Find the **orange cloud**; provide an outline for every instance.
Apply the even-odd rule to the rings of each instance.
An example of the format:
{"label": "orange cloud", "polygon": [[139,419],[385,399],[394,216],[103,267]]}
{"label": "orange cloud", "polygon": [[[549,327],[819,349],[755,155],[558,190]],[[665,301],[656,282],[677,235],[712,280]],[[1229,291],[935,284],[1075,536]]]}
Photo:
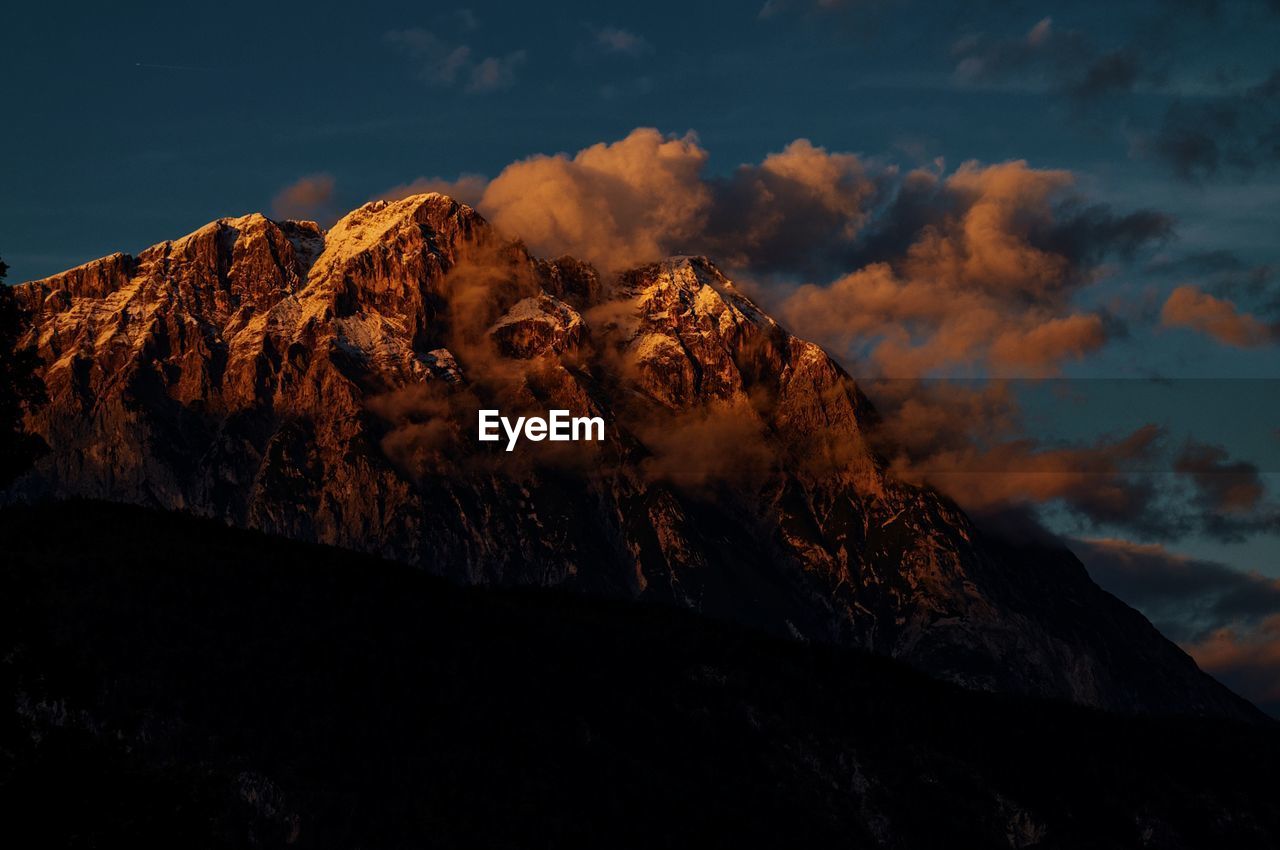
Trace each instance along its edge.
{"label": "orange cloud", "polygon": [[1276,712],[1280,705],[1280,580],[1254,572],[1243,572],[1218,562],[1190,558],[1153,544],[1140,544],[1114,539],[1072,540],[1071,545],[1099,585],[1141,610],[1165,634],[1180,643],[1201,666],[1262,707]]}
{"label": "orange cloud", "polygon": [[1024,436],[1018,398],[1009,382],[995,381],[973,385],[951,381],[875,380],[862,383],[866,392],[875,399],[880,418],[871,435],[875,448],[888,460],[896,475],[906,480],[939,487],[968,511],[985,514],[1002,511],[1009,507],[1059,501],[1095,523],[1115,523],[1150,527],[1156,494],[1141,470],[1150,469],[1163,437],[1160,429],[1150,424],[1121,437],[1100,439],[1091,445],[1046,447]]}
{"label": "orange cloud", "polygon": [[652,454],[641,464],[645,474],[653,480],[664,480],[686,489],[698,490],[720,482],[726,482],[744,488],[759,485],[777,460],[765,437],[765,427],[759,416],[745,404],[717,403],[680,413],[659,411],[637,425],[638,436]]}
{"label": "orange cloud", "polygon": [[435,177],[429,178],[421,177],[409,182],[395,186],[379,194],[377,199],[386,200],[397,200],[423,193],[437,193],[445,195],[474,208],[478,207],[488,184],[487,178],[477,174],[462,174],[455,180]]}
{"label": "orange cloud", "polygon": [[730,267],[794,272],[820,266],[824,269],[848,253],[893,168],[872,176],[856,154],[829,152],[801,138],[756,164],[743,164],[725,179],[702,174],[710,156],[693,135],[667,136],[652,128],[638,128],[619,141],[592,145],[573,154],[538,155],[509,165],[492,181],[470,174],[455,181],[424,177],[382,193],[391,199],[417,191],[440,191],[472,204],[502,231],[524,240],[535,253],[550,256],[569,254],[589,261],[607,271],[616,271],[675,254],[705,254]]}
{"label": "orange cloud", "polygon": [[276,218],[291,219],[324,220],[334,217],[333,206],[335,186],[335,178],[331,175],[324,172],[305,176],[284,188],[273,197],[271,207]]}
{"label": "orange cloud", "polygon": [[1275,712],[1280,709],[1280,614],[1274,614],[1251,629],[1227,627],[1216,630],[1202,641],[1185,647],[1199,665],[1232,687],[1248,695],[1264,707]]}
{"label": "orange cloud", "polygon": [[1069,298],[1094,277],[1088,249],[1074,245],[1057,231],[1064,230],[1060,205],[1073,180],[1068,172],[1031,170],[1023,161],[984,167],[969,163],[944,180],[926,171],[910,174],[902,190],[938,213],[922,215],[902,256],[864,266],[825,286],[809,284],[798,289],[784,304],[785,317],[801,334],[810,334],[840,352],[862,347],[885,374],[897,377],[920,376],[940,368],[986,366],[1021,375],[1053,375],[1063,362],[1085,356],[1105,344],[1107,331],[1100,315],[1072,313]]}
{"label": "orange cloud", "polygon": [[1098,349],[1105,343],[1107,336],[1102,318],[1093,314],[1075,314],[1059,318],[1053,318],[1027,328],[1017,328],[1002,332],[991,345],[990,360],[996,366],[1041,373],[1051,373],[1060,362],[1080,359],[1089,353]]}
{"label": "orange cloud", "polygon": [[852,248],[897,170],[892,167],[880,167],[874,174],[856,154],[827,151],[803,138],[790,143],[780,152],[770,154],[759,164],[741,164],[728,179],[708,181],[715,202],[707,218],[707,226],[695,248],[730,266],[756,272],[811,273],[826,274],[831,268],[848,269]]}
{"label": "orange cloud", "polygon": [[[609,271],[674,253],[705,253],[740,271],[766,302],[775,301],[793,331],[859,361],[864,373],[913,379],[941,372],[985,371],[1014,376],[1054,375],[1065,362],[1086,356],[1107,343],[1107,318],[1073,308],[1073,297],[1097,278],[1100,259],[1108,253],[1124,254],[1169,232],[1168,220],[1152,212],[1117,217],[1104,207],[1080,204],[1069,171],[1035,169],[1020,161],[984,166],[968,163],[948,175],[922,169],[904,175],[851,153],[827,151],[802,138],[721,178],[703,175],[709,156],[694,136],[673,137],[642,127],[616,142],[593,145],[575,153],[533,157],[508,166],[492,182],[469,176],[459,188],[424,179],[407,187],[479,194],[478,209],[505,232],[522,238],[536,254],[581,256]],[[1154,495],[1145,482],[1131,478],[1126,464],[1157,438],[1154,429],[1080,449],[1052,451],[1018,438],[1016,404],[999,389],[940,391],[877,399],[885,418],[881,433],[900,472],[941,485],[969,507],[985,509],[1004,504],[1063,500],[1094,518],[1147,522]],[[657,435],[650,473],[671,480],[673,469],[702,468]],[[837,269],[833,282],[774,289],[780,275],[811,274],[820,281]],[[688,422],[688,438],[719,430],[723,416]]]}
{"label": "orange cloud", "polygon": [[619,269],[663,257],[683,240],[695,236],[703,227],[711,196],[699,177],[708,156],[692,134],[677,138],[666,137],[652,128],[637,129],[619,142],[595,144],[573,155],[536,156],[507,166],[486,188],[479,209],[502,231],[521,237],[535,253],[552,256],[567,253],[607,269]]}
{"label": "orange cloud", "polygon": [[1161,313],[1162,324],[1168,327],[1187,327],[1210,336],[1223,344],[1239,347],[1254,347],[1264,345],[1276,339],[1274,330],[1256,317],[1239,311],[1234,303],[1203,292],[1191,285],[1182,285],[1173,291],[1165,303]]}
{"label": "orange cloud", "polygon": [[1174,461],[1174,471],[1190,478],[1196,488],[1199,499],[1208,510],[1221,514],[1247,515],[1258,508],[1266,492],[1259,468],[1252,463],[1231,459],[1226,449],[1218,446],[1189,441]]}
{"label": "orange cloud", "polygon": [[[766,303],[773,302],[796,333],[861,362],[862,368],[898,378],[985,369],[1018,376],[1056,375],[1064,363],[1088,356],[1106,343],[1111,326],[1104,316],[1072,309],[1072,298],[1099,275],[1099,262],[1107,253],[1125,254],[1170,232],[1167,218],[1148,211],[1118,217],[1101,205],[1085,206],[1072,191],[1073,175],[1063,170],[1037,170],[1020,161],[984,166],[968,162],[948,176],[921,169],[900,177],[895,167],[871,163],[852,153],[828,151],[802,138],[722,178],[703,174],[710,156],[693,135],[667,136],[652,128],[638,128],[619,141],[592,145],[572,154],[539,155],[508,165],[492,182],[471,174],[454,181],[424,178],[388,191],[391,198],[413,191],[443,191],[470,201],[501,230],[524,241],[535,254],[580,256],[608,273],[674,254],[707,254],[727,266]],[[790,288],[799,276],[826,282]]]}
{"label": "orange cloud", "polygon": [[1133,466],[1153,455],[1162,432],[1149,424],[1118,440],[1104,439],[1092,445],[1062,448],[1045,448],[1028,439],[1013,439],[986,446],[977,441],[945,449],[917,459],[895,458],[894,470],[906,479],[925,480],[947,492],[969,511],[988,511],[1012,504],[1062,501],[1096,522],[1133,523],[1144,521],[1156,495],[1145,481],[1131,474]]}
{"label": "orange cloud", "polygon": [[[707,253],[737,270],[740,282],[777,307],[791,330],[857,362],[882,416],[874,441],[902,476],[938,485],[967,508],[983,512],[1055,501],[1095,524],[1127,527],[1143,534],[1179,534],[1204,524],[1198,516],[1167,510],[1168,494],[1151,477],[1161,431],[1153,426],[1081,447],[1046,447],[1024,437],[1015,399],[999,381],[981,388],[919,381],[933,375],[1049,376],[1106,345],[1113,324],[1107,315],[1079,310],[1075,297],[1099,277],[1106,256],[1125,256],[1171,232],[1168,218],[1147,210],[1122,216],[1081,201],[1068,171],[1035,169],[1020,161],[984,166],[969,162],[953,172],[918,170],[905,174],[850,153],[828,151],[802,138],[721,178],[703,174],[710,156],[693,135],[670,136],[642,127],[618,141],[512,163],[491,181],[473,174],[451,181],[426,177],[387,191],[389,197],[434,190],[468,199],[505,234],[521,238],[536,255],[575,255],[613,272],[673,253]],[[653,452],[645,467],[652,477],[695,488],[739,474],[754,480],[771,467],[767,451],[758,451],[750,419],[707,411],[648,430],[643,416],[634,429]],[[477,331],[489,324],[513,271],[500,262],[489,275],[454,270],[453,349],[472,378],[496,393],[522,383]],[[1240,507],[1224,535],[1261,516],[1257,489],[1209,469],[1200,475],[1187,461],[1181,470],[1207,499]],[[746,451],[720,467],[703,462],[701,445],[731,429]],[[812,279],[832,282],[794,287],[795,275],[812,269]],[[463,296],[473,291],[480,301],[473,309]],[[618,305],[595,306],[589,317]]]}

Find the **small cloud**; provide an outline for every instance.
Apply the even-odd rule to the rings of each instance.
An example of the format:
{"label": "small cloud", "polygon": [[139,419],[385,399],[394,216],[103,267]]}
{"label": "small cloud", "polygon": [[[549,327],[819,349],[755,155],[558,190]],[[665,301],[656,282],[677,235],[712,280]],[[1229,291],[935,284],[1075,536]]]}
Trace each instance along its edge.
{"label": "small cloud", "polygon": [[641,36],[623,29],[612,27],[604,27],[593,30],[595,45],[604,52],[636,56],[649,52],[652,48],[648,41]]}
{"label": "small cloud", "polygon": [[455,11],[454,16],[458,22],[460,28],[465,31],[474,31],[480,27],[480,21],[474,12],[468,8],[463,8]]}
{"label": "small cloud", "polygon": [[463,45],[457,46],[448,44],[437,36],[425,30],[415,28],[388,32],[384,36],[385,41],[420,65],[419,76],[425,82],[445,86],[453,85],[457,80],[460,72],[470,61],[470,47]]}
{"label": "small cloud", "polygon": [[486,57],[470,69],[470,80],[465,90],[471,92],[486,92],[509,88],[515,83],[517,69],[525,63],[527,56],[526,50],[519,50],[502,57]]}
{"label": "small cloud", "polygon": [[1086,99],[1100,97],[1111,92],[1131,91],[1140,78],[1142,71],[1137,55],[1129,50],[1116,50],[1099,57],[1088,66],[1083,76],[1070,86],[1070,93],[1077,98]]}
{"label": "small cloud", "polygon": [[276,217],[284,219],[304,219],[325,222],[333,216],[333,205],[335,185],[335,178],[327,173],[317,173],[302,177],[279,191],[272,199],[271,210]]}
{"label": "small cloud", "polygon": [[1166,301],[1161,312],[1161,323],[1167,327],[1185,327],[1210,336],[1222,344],[1241,348],[1262,346],[1275,340],[1275,330],[1253,315],[1240,311],[1232,301],[1216,297],[1190,285],[1183,285],[1175,289]]}
{"label": "small cloud", "polygon": [[437,177],[420,177],[408,183],[397,185],[379,194],[376,198],[384,200],[397,200],[414,195],[433,192],[448,196],[455,200],[473,207],[478,205],[489,182],[482,174],[464,174],[453,180]]}
{"label": "small cloud", "polygon": [[758,19],[765,20],[772,18],[776,15],[785,7],[785,3],[780,0],[766,0],[757,15]]}
{"label": "small cloud", "polygon": [[1045,17],[1031,28],[1032,29],[1027,33],[1026,40],[1029,45],[1034,47],[1044,44],[1051,37],[1052,31],[1052,17]]}
{"label": "small cloud", "polygon": [[622,97],[647,95],[653,91],[653,80],[646,75],[635,79],[600,84],[597,90],[602,100],[611,100]]}
{"label": "small cloud", "polygon": [[1226,627],[1215,632],[1204,640],[1185,647],[1197,663],[1229,686],[1250,698],[1260,707],[1276,716],[1280,716],[1280,613],[1251,628]]}
{"label": "small cloud", "polygon": [[851,0],[767,0],[756,15],[759,20],[767,20],[792,8],[796,8],[807,11],[830,12],[857,5]]}
{"label": "small cloud", "polygon": [[470,45],[451,43],[426,30],[411,27],[410,29],[387,31],[383,39],[418,66],[418,77],[429,85],[448,87],[462,84],[467,92],[480,93],[511,87],[515,81],[515,71],[527,58],[526,51],[520,50],[501,56],[490,56],[477,59]]}
{"label": "small cloud", "polygon": [[1246,461],[1232,459],[1226,449],[1220,446],[1189,440],[1174,461],[1174,472],[1189,478],[1195,486],[1197,500],[1209,515],[1222,519],[1224,515],[1245,516],[1255,511],[1262,501],[1265,490],[1259,466]]}

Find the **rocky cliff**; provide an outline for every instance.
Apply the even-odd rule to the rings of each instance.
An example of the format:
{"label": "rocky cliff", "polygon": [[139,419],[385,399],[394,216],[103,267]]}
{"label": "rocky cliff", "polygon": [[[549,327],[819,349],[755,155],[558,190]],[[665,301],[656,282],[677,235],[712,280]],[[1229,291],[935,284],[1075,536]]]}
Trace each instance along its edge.
{"label": "rocky cliff", "polygon": [[[19,288],[51,401],[30,420],[52,450],[15,489],[16,497],[87,496],[182,510],[282,535],[372,552],[468,583],[549,585],[664,601],[800,638],[870,648],[971,687],[1060,697],[1110,709],[1253,717],[1253,709],[1212,680],[1137,613],[1096,587],[1070,552],[1049,548],[1016,548],[988,538],[940,494],[894,480],[866,442],[875,411],[848,375],[818,347],[786,332],[704,258],[675,257],[607,279],[574,259],[541,260],[500,237],[472,210],[438,194],[365,204],[325,232],[310,222],[274,222],[259,215],[220,220],[134,257],[118,254]],[[559,408],[607,420],[604,443],[521,443],[514,452],[476,440],[476,411],[486,406],[513,416]]]}

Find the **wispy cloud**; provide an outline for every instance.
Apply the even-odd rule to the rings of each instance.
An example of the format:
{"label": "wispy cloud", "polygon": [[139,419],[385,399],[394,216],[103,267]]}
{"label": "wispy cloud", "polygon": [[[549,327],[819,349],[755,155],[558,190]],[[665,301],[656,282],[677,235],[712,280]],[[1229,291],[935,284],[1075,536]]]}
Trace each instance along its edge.
{"label": "wispy cloud", "polygon": [[622,54],[630,56],[640,56],[652,50],[652,46],[644,37],[629,31],[614,27],[592,28],[594,46],[607,53]]}
{"label": "wispy cloud", "polygon": [[952,46],[956,78],[963,83],[1038,80],[1055,90],[1083,100],[1132,89],[1147,73],[1137,52],[1126,45],[1104,51],[1081,31],[1059,29],[1049,16],[1033,24],[1024,34],[1013,37],[996,37],[980,34],[964,37]]}
{"label": "wispy cloud", "polygon": [[1145,150],[1168,163],[1179,177],[1190,180],[1209,178],[1223,173],[1246,175],[1264,165],[1280,163],[1280,141],[1277,137],[1277,129],[1280,125],[1280,68],[1264,80],[1238,90],[1226,92],[1214,97],[1178,100],[1169,107],[1160,126],[1144,145]]}
{"label": "wispy cloud", "polygon": [[462,8],[454,11],[454,17],[457,21],[460,28],[465,31],[474,31],[480,27],[480,20],[473,10],[466,8]]}
{"label": "wispy cloud", "polygon": [[500,55],[478,56],[470,45],[448,41],[427,30],[416,28],[389,31],[384,34],[384,40],[408,58],[418,69],[418,78],[431,85],[445,87],[461,86],[466,92],[481,93],[508,88],[515,84],[517,70],[527,61],[527,51],[522,49]]}
{"label": "wispy cloud", "polygon": [[757,14],[758,19],[767,20],[791,9],[819,11],[833,11],[860,5],[882,5],[890,0],[847,0],[766,0]]}
{"label": "wispy cloud", "polygon": [[317,173],[302,177],[280,190],[273,198],[271,204],[272,214],[279,218],[316,220],[325,223],[334,216],[335,178],[327,173]]}

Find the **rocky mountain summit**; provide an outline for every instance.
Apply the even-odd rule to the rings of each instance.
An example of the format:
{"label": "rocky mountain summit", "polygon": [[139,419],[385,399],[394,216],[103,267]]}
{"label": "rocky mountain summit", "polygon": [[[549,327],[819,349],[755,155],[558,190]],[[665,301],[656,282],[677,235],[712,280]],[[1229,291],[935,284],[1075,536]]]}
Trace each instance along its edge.
{"label": "rocky mountain summit", "polygon": [[[365,204],[326,232],[310,222],[274,222],[258,214],[222,220],[133,256],[117,254],[18,288],[51,400],[30,422],[52,449],[9,497],[85,496],[185,511],[285,536],[376,553],[462,582],[551,586],[663,601],[808,640],[869,648],[970,687],[1058,697],[1110,709],[1254,718],[1253,708],[1216,683],[1136,612],[1095,586],[1075,557],[1063,549],[1010,545],[986,535],[939,493],[895,480],[867,442],[875,412],[851,377],[817,346],[787,333],[705,258],[674,257],[608,278],[573,258],[541,260],[496,234],[475,211],[439,194]],[[480,407],[520,416],[560,408],[607,421],[604,443],[522,443],[514,453],[475,438]]]}

